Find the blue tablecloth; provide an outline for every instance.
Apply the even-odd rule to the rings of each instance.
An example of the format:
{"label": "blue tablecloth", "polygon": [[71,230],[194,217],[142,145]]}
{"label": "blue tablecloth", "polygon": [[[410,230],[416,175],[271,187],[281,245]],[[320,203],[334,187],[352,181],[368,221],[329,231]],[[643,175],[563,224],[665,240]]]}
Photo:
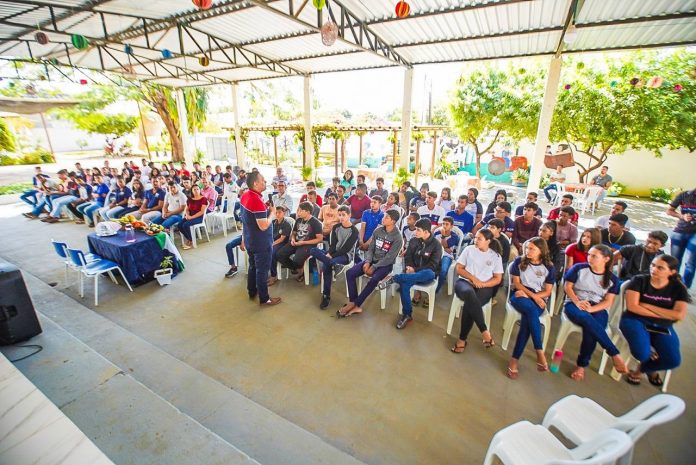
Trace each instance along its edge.
{"label": "blue tablecloth", "polygon": [[125,241],[125,231],[119,231],[115,236],[99,237],[94,233],[88,234],[88,242],[90,252],[115,262],[119,265],[130,283],[142,283],[152,279],[155,270],[160,269],[160,264],[166,252],[161,249],[156,239],[142,232],[136,231],[135,237],[137,241],[129,243]]}

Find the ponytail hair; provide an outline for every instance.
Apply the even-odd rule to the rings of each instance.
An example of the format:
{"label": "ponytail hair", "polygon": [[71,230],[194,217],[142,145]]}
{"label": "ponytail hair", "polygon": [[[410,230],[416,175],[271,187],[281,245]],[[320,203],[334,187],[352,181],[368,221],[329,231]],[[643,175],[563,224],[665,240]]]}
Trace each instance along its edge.
{"label": "ponytail hair", "polygon": [[499,241],[495,238],[490,230],[486,229],[480,229],[477,234],[481,234],[485,239],[489,241],[489,247],[495,252],[502,257],[503,253],[503,249]]}
{"label": "ponytail hair", "polygon": [[[676,272],[670,276],[669,279],[670,282],[675,282],[682,286],[686,289],[686,286],[683,282],[679,273],[680,264],[678,259],[671,255],[667,254],[662,254],[656,256],[652,261],[660,260],[664,262],[668,267],[672,271]],[[691,302],[691,298],[689,296],[689,302]],[[687,290],[687,296],[688,294],[688,288]]]}
{"label": "ponytail hair", "polygon": [[611,278],[613,274],[612,269],[612,264],[613,254],[610,248],[603,244],[598,244],[593,246],[592,246],[590,250],[594,249],[600,252],[604,258],[609,258],[609,261],[606,262],[602,280],[602,287],[606,289],[610,287],[611,283]]}

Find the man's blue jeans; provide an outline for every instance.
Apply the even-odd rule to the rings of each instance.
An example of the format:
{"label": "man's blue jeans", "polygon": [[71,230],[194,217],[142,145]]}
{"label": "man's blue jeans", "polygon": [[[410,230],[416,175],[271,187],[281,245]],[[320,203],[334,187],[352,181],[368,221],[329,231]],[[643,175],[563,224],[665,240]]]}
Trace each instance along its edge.
{"label": "man's blue jeans", "polygon": [[242,241],[242,235],[240,234],[234,238],[226,244],[226,252],[228,260],[228,264],[231,266],[236,266],[234,254],[234,250],[241,245]]}
{"label": "man's blue jeans", "polygon": [[569,320],[577,325],[582,327],[582,340],[577,360],[577,367],[587,367],[589,364],[596,345],[598,342],[607,352],[612,357],[619,354],[618,350],[611,340],[606,331],[606,327],[608,322],[608,314],[607,310],[603,310],[592,313],[579,309],[576,305],[569,301],[565,302],[565,313]]}
{"label": "man's blue jeans", "polygon": [[412,316],[412,307],[410,291],[413,286],[417,284],[424,284],[431,283],[436,277],[435,273],[432,269],[428,268],[411,273],[406,273],[398,274],[393,277],[395,283],[400,284],[400,296],[402,307],[402,313],[408,316]]}
{"label": "man's blue jeans", "polygon": [[24,201],[24,202],[33,207],[35,207],[38,203],[38,199],[37,197],[38,191],[34,189],[31,189],[26,191],[20,195],[20,200]]}
{"label": "man's blue jeans", "polygon": [[323,283],[322,292],[325,297],[330,297],[331,288],[333,279],[333,265],[338,264],[345,265],[349,263],[349,257],[346,255],[341,255],[329,258],[324,250],[315,247],[315,248],[310,249],[310,256],[322,263],[322,269]]}
{"label": "man's blue jeans", "polygon": [[379,283],[382,280],[392,271],[393,265],[375,268],[374,272],[360,294],[357,291],[357,281],[364,273],[362,269],[365,261],[361,261],[348,270],[346,273],[347,284],[349,296],[349,301],[358,306],[362,306],[362,305]]}
{"label": "man's blue jeans", "polygon": [[671,236],[671,255],[672,255],[679,260],[680,264],[684,263],[684,271],[683,275],[684,283],[687,288],[691,288],[693,282],[696,269],[696,234],[673,232]]}
{"label": "man's blue jeans", "polygon": [[552,190],[554,193],[554,195],[556,195],[558,191],[558,187],[556,183],[549,183],[543,190],[544,194],[547,200],[547,201],[551,202],[552,198],[551,194],[550,193]]}
{"label": "man's blue jeans", "polygon": [[[681,364],[680,343],[677,334],[672,325],[668,328],[670,335],[648,332],[647,328],[655,325],[644,319],[627,313],[621,318],[620,327],[621,331],[628,342],[632,356],[641,362],[641,372],[648,373],[676,368]],[[653,348],[659,357],[655,360],[651,359]]]}
{"label": "man's blue jeans", "polygon": [[543,350],[543,342],[541,324],[538,317],[543,313],[544,309],[540,308],[531,298],[525,297],[516,297],[512,289],[509,300],[513,307],[521,314],[520,327],[515,345],[512,354],[512,358],[519,360],[531,335],[535,350]]}
{"label": "man's blue jeans", "polygon": [[165,219],[161,216],[151,221],[153,223],[161,225],[166,229],[170,229],[174,225],[180,222],[184,218],[180,215],[175,215],[172,215]]}
{"label": "man's blue jeans", "polygon": [[439,274],[439,280],[436,292],[437,294],[446,282],[449,269],[453,261],[453,257],[443,255],[441,258],[441,266]]}
{"label": "man's blue jeans", "polygon": [[268,302],[270,298],[268,291],[267,281],[271,262],[272,248],[269,243],[269,247],[255,251],[247,250],[249,258],[249,267],[247,281],[247,289],[250,296],[258,295],[260,303]]}

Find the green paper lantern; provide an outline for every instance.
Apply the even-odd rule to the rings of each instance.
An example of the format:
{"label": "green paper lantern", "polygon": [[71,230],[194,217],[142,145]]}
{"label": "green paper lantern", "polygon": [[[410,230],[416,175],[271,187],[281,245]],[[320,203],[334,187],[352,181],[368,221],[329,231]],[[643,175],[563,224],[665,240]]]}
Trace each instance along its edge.
{"label": "green paper lantern", "polygon": [[614,88],[615,87],[619,84],[618,83],[616,80],[612,80],[610,83],[610,87]]}
{"label": "green paper lantern", "polygon": [[576,66],[577,69],[579,70],[584,69],[585,65],[583,62],[578,62]]}
{"label": "green paper lantern", "polygon": [[83,50],[89,47],[89,40],[85,37],[81,35],[76,34],[72,34],[74,35],[71,35],[71,42],[75,48],[79,50]]}
{"label": "green paper lantern", "polygon": [[55,66],[59,65],[59,62],[57,58],[51,58],[48,60],[50,64]]}
{"label": "green paper lantern", "polygon": [[318,10],[322,10],[326,5],[326,0],[313,0],[313,6]]}

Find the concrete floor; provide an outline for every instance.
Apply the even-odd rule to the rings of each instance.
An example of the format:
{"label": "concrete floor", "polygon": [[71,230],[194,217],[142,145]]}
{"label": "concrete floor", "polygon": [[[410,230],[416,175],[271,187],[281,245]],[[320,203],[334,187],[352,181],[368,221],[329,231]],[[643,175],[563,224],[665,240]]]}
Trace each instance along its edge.
{"label": "concrete floor", "polygon": [[[183,255],[188,269],[164,289],[152,282],[136,289],[134,295],[104,280],[96,312],[175,358],[263,406],[363,462],[373,464],[481,464],[492,435],[503,426],[524,419],[539,423],[549,405],[570,393],[591,397],[619,415],[658,391],[646,382],[638,388],[597,375],[598,352],[584,382],[577,383],[568,378],[580,339],[572,335],[567,344],[562,374],[537,374],[534,369],[533,352],[529,348],[521,364],[521,376],[516,382],[504,377],[509,354],[498,347],[485,351],[473,331],[470,347],[460,356],[447,351],[454,339],[443,334],[451,298],[438,298],[434,321],[428,324],[425,309],[416,310],[414,322],[404,331],[394,330],[398,299],[389,299],[386,311],[380,311],[377,295],[369,298],[364,315],[338,321],[333,313],[345,300],[343,283],[337,284],[332,305],[327,313],[318,310],[319,289],[284,280],[272,288],[272,295],[281,295],[286,303],[263,311],[247,299],[243,272],[228,281],[222,277],[227,268],[222,237],[218,236]],[[49,239],[65,240],[72,246],[86,247],[86,228],[70,224],[48,225],[16,216],[22,208],[7,205],[0,214],[0,256],[46,282],[58,282],[58,289],[89,308],[93,302],[89,284],[85,300],[80,299],[75,285],[65,287],[62,265],[54,257]],[[696,413],[689,407],[696,398],[691,382],[696,371],[696,321],[692,307],[688,319],[677,327],[682,341],[683,364],[673,375],[670,392],[687,400],[687,411],[679,420],[651,431],[637,446],[634,464],[691,464],[696,452],[692,439],[696,433]],[[492,335],[500,342],[503,308],[499,304],[493,311]],[[559,325],[555,317],[551,332],[551,346]],[[225,430],[225,418],[220,418],[215,428]]]}

